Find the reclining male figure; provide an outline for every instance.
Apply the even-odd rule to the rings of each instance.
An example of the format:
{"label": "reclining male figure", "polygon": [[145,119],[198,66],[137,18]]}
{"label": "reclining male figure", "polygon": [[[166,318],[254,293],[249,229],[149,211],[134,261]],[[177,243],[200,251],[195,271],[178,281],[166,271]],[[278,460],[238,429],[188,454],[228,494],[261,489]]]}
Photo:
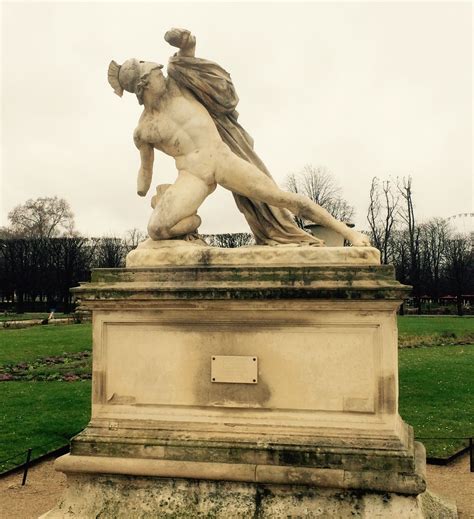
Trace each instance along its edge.
{"label": "reclining male figure", "polygon": [[[119,95],[125,90],[136,94],[140,104],[145,106],[134,134],[134,141],[140,153],[141,161],[136,190],[140,196],[145,196],[150,188],[153,172],[154,150],[159,150],[174,158],[178,172],[177,180],[158,197],[148,225],[149,236],[154,240],[166,240],[196,232],[201,222],[197,212],[202,203],[219,185],[235,193],[281,208],[285,208],[298,216],[336,231],[355,246],[369,246],[370,242],[366,236],[349,228],[304,195],[283,191],[257,167],[236,155],[222,139],[208,111],[187,88],[183,88],[171,77],[165,78],[162,72],[163,65],[132,59],[119,66],[113,61],[109,67],[109,81]],[[195,38],[186,30],[174,29],[165,34],[165,38],[170,44],[180,48],[179,56],[194,56]]]}

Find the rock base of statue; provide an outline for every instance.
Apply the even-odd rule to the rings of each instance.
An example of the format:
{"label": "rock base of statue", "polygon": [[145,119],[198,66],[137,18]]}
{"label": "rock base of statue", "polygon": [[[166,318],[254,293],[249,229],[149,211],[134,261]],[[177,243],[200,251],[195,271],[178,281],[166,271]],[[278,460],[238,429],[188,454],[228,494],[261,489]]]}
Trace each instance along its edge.
{"label": "rock base of statue", "polygon": [[162,266],[94,270],[91,281],[74,290],[84,308],[93,312],[93,390],[92,417],[88,427],[71,441],[71,453],[56,460],[57,468],[68,475],[68,490],[58,506],[43,517],[102,517],[106,518],[185,517],[367,517],[418,518],[432,516],[426,509],[442,510],[440,517],[456,517],[456,511],[425,492],[425,455],[423,446],[413,441],[413,431],[398,415],[397,325],[395,312],[408,288],[395,281],[393,267],[379,265],[376,249],[333,248],[333,262],[324,248],[300,247],[298,261],[288,261],[288,248],[275,248],[262,260],[255,249],[248,249],[252,259],[238,267],[221,259],[228,253],[217,250],[186,260],[180,252],[178,266],[173,266],[173,247],[169,247]]}

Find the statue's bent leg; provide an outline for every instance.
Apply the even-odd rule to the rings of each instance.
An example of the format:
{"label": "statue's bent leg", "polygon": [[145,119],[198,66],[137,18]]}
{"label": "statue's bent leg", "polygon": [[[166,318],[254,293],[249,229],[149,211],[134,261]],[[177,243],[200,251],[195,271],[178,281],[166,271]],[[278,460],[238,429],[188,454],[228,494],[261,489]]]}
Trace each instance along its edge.
{"label": "statue's bent leg", "polygon": [[159,234],[163,237],[159,239],[165,239],[179,236],[183,236],[197,232],[197,230],[201,224],[201,218],[197,215],[192,215],[183,219],[175,225],[167,232],[162,229],[162,232]]}
{"label": "statue's bent leg", "polygon": [[225,188],[242,195],[277,207],[288,209],[299,217],[307,219],[326,227],[332,229],[357,246],[366,246],[371,244],[368,238],[360,233],[349,228],[343,223],[334,218],[330,213],[304,195],[283,191],[268,177],[255,166],[235,155],[229,148],[224,147],[217,158],[216,177],[217,183]]}
{"label": "statue's bent leg", "polygon": [[210,186],[198,178],[185,171],[180,171],[176,182],[168,188],[164,192],[157,202],[148,224],[148,232],[150,237],[154,240],[162,240],[184,235],[195,232],[201,223],[201,219],[196,213],[198,209],[207,196],[215,189],[215,186]]}

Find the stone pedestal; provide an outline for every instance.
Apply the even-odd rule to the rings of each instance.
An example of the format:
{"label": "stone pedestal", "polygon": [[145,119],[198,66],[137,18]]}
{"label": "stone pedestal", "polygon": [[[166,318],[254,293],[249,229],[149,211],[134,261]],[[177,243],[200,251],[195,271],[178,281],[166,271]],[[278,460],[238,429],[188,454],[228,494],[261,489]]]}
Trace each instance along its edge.
{"label": "stone pedestal", "polygon": [[[57,468],[68,475],[69,489],[60,504],[45,517],[222,517],[424,517],[420,495],[425,489],[423,446],[413,441],[413,431],[398,415],[398,387],[396,310],[408,288],[395,281],[392,267],[379,265],[376,249],[333,248],[329,259],[327,248],[244,248],[231,252],[182,244],[182,253],[146,250],[143,261],[161,266],[94,270],[92,282],[75,289],[83,307],[93,312],[93,400],[91,421],[85,430],[72,440],[71,453],[57,460]],[[140,253],[134,250],[130,264],[140,263]]]}

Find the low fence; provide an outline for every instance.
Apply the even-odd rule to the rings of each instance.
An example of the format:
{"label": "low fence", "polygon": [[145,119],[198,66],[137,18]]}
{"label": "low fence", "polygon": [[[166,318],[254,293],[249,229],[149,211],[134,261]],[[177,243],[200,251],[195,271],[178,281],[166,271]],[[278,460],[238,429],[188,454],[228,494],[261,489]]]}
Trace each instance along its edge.
{"label": "low fence", "polygon": [[22,485],[26,484],[28,471],[30,466],[53,456],[57,456],[69,452],[69,440],[62,439],[57,439],[50,442],[32,447],[19,452],[8,458],[0,460],[0,477],[3,477],[19,470],[23,471]]}
{"label": "low fence", "polygon": [[469,452],[470,456],[470,472],[474,472],[474,452],[473,437],[416,437],[415,440],[423,443],[427,442],[453,440],[451,441],[464,442],[466,445],[455,452],[450,456],[445,457],[427,456],[427,463],[435,465],[447,465],[466,453]]}

